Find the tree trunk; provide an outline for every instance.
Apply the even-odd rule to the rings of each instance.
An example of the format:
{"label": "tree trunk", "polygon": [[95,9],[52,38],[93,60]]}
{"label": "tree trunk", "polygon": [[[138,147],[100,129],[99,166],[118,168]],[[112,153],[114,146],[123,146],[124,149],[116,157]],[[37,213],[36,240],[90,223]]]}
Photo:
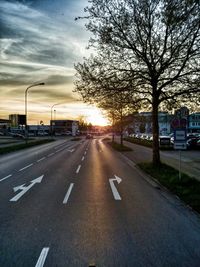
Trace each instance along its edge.
{"label": "tree trunk", "polygon": [[153,157],[152,162],[153,160],[153,165],[159,165],[161,163],[160,160],[159,143],[159,131],[158,114],[158,99],[153,99],[152,116],[153,135]]}
{"label": "tree trunk", "polygon": [[121,107],[120,114],[120,143],[122,147],[123,145],[123,112]]}

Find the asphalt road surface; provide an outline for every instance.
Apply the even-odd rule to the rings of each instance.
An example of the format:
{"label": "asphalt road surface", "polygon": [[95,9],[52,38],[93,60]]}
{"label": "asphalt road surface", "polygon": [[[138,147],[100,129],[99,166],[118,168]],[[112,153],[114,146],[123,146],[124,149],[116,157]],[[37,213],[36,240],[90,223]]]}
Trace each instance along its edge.
{"label": "asphalt road surface", "polygon": [[144,267],[148,266],[171,267],[200,266],[200,220],[198,216],[185,206],[175,197],[161,189],[136,168],[133,162],[113,150],[100,139],[75,141],[62,140],[6,155],[0,157],[0,267],[43,267],[72,267],[92,266],[103,267]]}

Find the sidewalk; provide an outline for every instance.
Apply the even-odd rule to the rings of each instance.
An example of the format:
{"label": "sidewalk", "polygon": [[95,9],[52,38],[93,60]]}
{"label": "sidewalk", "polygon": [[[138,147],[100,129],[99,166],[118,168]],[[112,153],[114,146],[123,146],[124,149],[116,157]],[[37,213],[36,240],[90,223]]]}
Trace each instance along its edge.
{"label": "sidewalk", "polygon": [[[182,151],[181,154],[181,171],[196,179],[200,181],[200,151]],[[147,147],[135,144],[125,141],[124,140],[124,145],[125,145],[133,149],[133,151],[131,152],[123,152],[123,154],[131,160],[136,163],[144,162],[148,162],[152,161],[152,149]],[[160,151],[161,161],[177,169],[179,168],[179,151]],[[116,139],[115,141],[120,141]]]}

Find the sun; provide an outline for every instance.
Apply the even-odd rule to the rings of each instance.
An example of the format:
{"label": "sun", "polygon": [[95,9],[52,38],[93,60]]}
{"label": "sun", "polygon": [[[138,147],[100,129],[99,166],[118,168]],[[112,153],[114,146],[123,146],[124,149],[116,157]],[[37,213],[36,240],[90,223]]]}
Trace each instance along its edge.
{"label": "sun", "polygon": [[88,115],[86,119],[88,123],[91,123],[92,125],[101,126],[107,126],[109,123],[108,119],[106,118],[105,117],[101,111],[102,110],[96,109],[98,108],[93,108],[93,111],[92,109],[89,115]]}

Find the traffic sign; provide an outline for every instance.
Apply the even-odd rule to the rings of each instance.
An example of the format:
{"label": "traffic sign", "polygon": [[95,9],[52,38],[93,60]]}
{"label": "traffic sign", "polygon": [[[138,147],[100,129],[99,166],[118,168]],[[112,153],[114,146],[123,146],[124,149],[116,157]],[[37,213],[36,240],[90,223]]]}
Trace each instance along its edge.
{"label": "traffic sign", "polygon": [[177,150],[186,150],[187,149],[187,145],[186,142],[178,142],[174,143],[174,149]]}
{"label": "traffic sign", "polygon": [[187,138],[187,134],[186,129],[177,129],[175,130],[174,131],[174,142],[186,142]]}
{"label": "traffic sign", "polygon": [[171,122],[171,127],[175,129],[180,128],[186,128],[187,126],[187,119],[183,118],[179,119],[178,118],[174,118]]}

